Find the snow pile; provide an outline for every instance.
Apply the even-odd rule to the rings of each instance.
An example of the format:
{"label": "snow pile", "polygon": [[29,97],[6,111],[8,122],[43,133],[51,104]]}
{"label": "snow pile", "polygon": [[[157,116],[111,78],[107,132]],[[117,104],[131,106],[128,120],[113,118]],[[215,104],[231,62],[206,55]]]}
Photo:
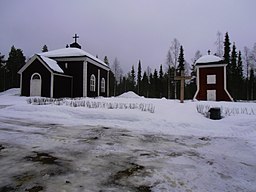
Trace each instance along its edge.
{"label": "snow pile", "polygon": [[19,96],[20,94],[20,88],[12,88],[14,89],[5,90],[7,91],[0,92],[0,96]]}
{"label": "snow pile", "polygon": [[118,98],[141,98],[141,97],[132,91],[127,91],[129,92],[126,92],[118,96]]}

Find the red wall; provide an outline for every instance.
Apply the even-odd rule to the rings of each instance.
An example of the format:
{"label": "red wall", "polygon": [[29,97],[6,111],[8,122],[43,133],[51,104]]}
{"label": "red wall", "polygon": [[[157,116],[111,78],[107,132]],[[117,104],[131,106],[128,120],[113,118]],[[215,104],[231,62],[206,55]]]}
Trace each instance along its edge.
{"label": "red wall", "polygon": [[[196,97],[197,100],[207,100],[207,90],[216,90],[216,100],[219,101],[230,101],[230,99],[228,95],[224,89],[224,67],[220,66],[222,67],[214,67],[202,68],[198,68],[199,72],[199,84],[200,88],[198,93]],[[216,75],[216,84],[207,84],[207,75]]]}

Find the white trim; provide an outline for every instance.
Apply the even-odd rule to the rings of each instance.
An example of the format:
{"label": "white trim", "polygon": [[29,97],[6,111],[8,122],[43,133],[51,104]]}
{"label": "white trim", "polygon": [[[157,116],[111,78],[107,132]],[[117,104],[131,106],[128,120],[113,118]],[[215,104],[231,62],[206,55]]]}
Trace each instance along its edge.
{"label": "white trim", "polygon": [[87,97],[87,77],[88,79],[87,74],[87,61],[84,61],[83,64],[83,97]]}
{"label": "white trim", "polygon": [[197,86],[197,90],[195,94],[193,99],[195,100],[198,94],[200,89],[199,78],[199,69],[196,69],[197,74],[196,81]]}
{"label": "white trim", "polygon": [[20,75],[20,95],[22,95],[22,72]]}
{"label": "white trim", "polygon": [[206,68],[219,67],[224,67],[228,65],[226,64],[208,64],[204,65],[196,65],[196,68]]}
{"label": "white trim", "polygon": [[54,76],[55,75],[51,74],[51,80],[50,93],[50,97],[53,98],[54,84]]}
{"label": "white trim", "polygon": [[109,97],[109,70],[107,73],[107,97]]}
{"label": "white trim", "polygon": [[235,101],[233,99],[227,90],[227,84],[226,71],[226,65],[224,68],[224,89],[231,101]]}
{"label": "white trim", "polygon": [[98,88],[97,92],[98,91],[97,95],[100,96],[100,69],[98,69],[98,85],[97,90]]}
{"label": "white trim", "polygon": [[51,58],[54,60],[59,61],[68,61],[66,62],[71,61],[85,61],[86,59],[86,57],[82,56],[83,57],[79,56],[81,57],[62,57],[64,58],[60,57],[48,57]]}

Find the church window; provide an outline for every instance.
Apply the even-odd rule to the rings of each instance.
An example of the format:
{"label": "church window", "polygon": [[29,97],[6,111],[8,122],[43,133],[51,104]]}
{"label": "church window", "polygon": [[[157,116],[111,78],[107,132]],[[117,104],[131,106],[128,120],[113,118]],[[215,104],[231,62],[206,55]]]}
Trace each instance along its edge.
{"label": "church window", "polygon": [[216,75],[207,75],[207,84],[216,84]]}
{"label": "church window", "polygon": [[105,79],[103,77],[101,80],[101,92],[104,93],[105,93]]}
{"label": "church window", "polygon": [[68,63],[65,63],[65,67],[67,70],[68,66]]}
{"label": "church window", "polygon": [[96,88],[96,80],[95,75],[92,74],[90,78],[90,91],[91,91],[95,92]]}

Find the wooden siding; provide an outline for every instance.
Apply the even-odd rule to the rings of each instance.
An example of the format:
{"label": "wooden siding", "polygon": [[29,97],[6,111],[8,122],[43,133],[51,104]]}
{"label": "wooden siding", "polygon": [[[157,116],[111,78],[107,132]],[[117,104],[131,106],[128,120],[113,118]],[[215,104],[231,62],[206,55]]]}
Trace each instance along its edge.
{"label": "wooden siding", "polygon": [[[224,87],[224,67],[213,67],[209,68],[199,68],[199,79],[200,77],[199,84],[199,91],[197,95],[196,99],[201,100],[207,100],[207,90],[216,90],[216,100],[219,101],[230,101],[230,99]],[[216,75],[216,84],[207,84],[207,75]]]}
{"label": "wooden siding", "polygon": [[[66,75],[69,75],[73,77],[73,97],[83,97],[83,61],[71,61],[67,62],[58,62],[59,65],[62,69]],[[65,68],[65,63],[67,63],[67,68]]]}
{"label": "wooden siding", "polygon": [[61,76],[57,75],[54,75],[54,86],[53,97],[56,98],[68,97],[72,97],[72,78],[68,77]]}

